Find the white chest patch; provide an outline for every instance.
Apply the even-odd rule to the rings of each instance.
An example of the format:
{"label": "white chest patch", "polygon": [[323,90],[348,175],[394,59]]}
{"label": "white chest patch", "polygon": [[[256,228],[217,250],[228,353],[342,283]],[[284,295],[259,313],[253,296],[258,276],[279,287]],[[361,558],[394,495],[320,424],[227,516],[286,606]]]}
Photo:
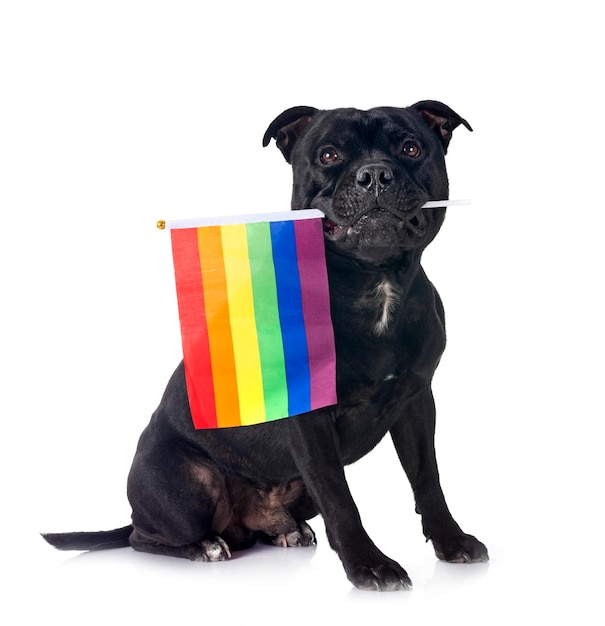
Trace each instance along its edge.
{"label": "white chest patch", "polygon": [[380,336],[386,332],[390,324],[395,309],[400,299],[399,291],[388,279],[383,278],[377,285],[374,290],[373,298],[378,312],[377,320],[374,327],[375,333]]}

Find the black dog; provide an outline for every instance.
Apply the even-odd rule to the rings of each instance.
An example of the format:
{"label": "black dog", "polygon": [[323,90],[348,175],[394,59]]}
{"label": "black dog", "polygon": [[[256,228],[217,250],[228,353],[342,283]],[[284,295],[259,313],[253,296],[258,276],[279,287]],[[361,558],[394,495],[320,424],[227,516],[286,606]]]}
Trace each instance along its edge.
{"label": "black dog", "polygon": [[437,233],[445,217],[445,209],[422,210],[425,201],[447,199],[449,190],[444,157],[454,128],[468,123],[443,103],[425,100],[408,108],[342,109],[323,111],[308,107],[289,108],[271,123],[262,142],[266,146],[272,137],[293,169],[292,209],[316,208],[325,212],[324,227],[337,355],[338,405],[258,426],[211,430],[193,430],[182,363],[173,374],[160,404],[141,437],[128,480],[128,494],[133,510],[132,525],[115,531],[49,534],[44,538],[60,549],[99,549],[130,545],[136,550],[206,561],[222,560],[261,539],[285,546],[312,545],[316,539],[306,521],[319,513],[323,517],[331,547],[338,553],[350,582],[362,589],[389,590],[407,588],[411,583],[403,567],[383,554],[366,534],[342,469],[366,454],[389,432],[413,489],[425,536],[432,541],[438,558],[453,562],[487,561],[487,548],[473,536],[464,533],[450,514],[440,486],[434,448],[435,411],[430,382],[445,345],[444,312],[438,294],[420,266],[421,254]]}

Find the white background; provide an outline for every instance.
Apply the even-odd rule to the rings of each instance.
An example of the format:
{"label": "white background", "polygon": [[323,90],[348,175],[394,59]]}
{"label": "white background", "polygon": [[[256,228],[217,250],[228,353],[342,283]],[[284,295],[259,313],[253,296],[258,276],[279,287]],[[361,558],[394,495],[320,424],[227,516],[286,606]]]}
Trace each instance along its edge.
{"label": "white background", "polygon": [[[9,624],[236,624],[411,623],[547,623],[556,618],[581,625],[602,623],[603,537],[603,232],[604,222],[603,159],[602,21],[593,2],[505,2],[310,1],[305,2],[19,1],[2,3],[0,18],[1,393],[2,597],[0,619]],[[490,547],[490,565],[457,566],[438,563],[423,539],[408,486],[387,440],[347,472],[367,530],[382,549],[405,566],[416,585],[411,592],[375,594],[353,590],[326,542],[321,519],[313,520],[320,542],[316,550],[255,549],[223,564],[196,564],[122,550],[90,555],[57,552],[40,540],[39,532],[114,528],[130,521],[124,484],[137,440],[181,355],[168,233],[156,230],[155,220],[289,208],[290,171],[274,146],[262,150],[261,138],[270,121],[288,106],[405,106],[422,99],[441,99],[468,120],[476,131],[456,130],[448,157],[452,198],[472,198],[472,206],[451,208],[441,234],[425,254],[425,267],[445,301],[450,342],[435,381],[438,416],[437,446],[444,488],[455,518]]]}

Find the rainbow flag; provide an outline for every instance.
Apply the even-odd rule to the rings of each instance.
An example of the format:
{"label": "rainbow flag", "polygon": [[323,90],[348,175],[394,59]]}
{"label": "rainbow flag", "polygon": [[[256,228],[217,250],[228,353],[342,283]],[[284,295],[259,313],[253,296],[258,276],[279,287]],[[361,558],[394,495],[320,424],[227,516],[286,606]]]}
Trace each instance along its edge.
{"label": "rainbow flag", "polygon": [[171,235],[187,390],[194,426],[199,429],[251,425],[287,417],[336,403],[336,383],[334,339],[331,319],[321,211],[299,211],[198,221],[196,227],[184,222],[171,226]]}

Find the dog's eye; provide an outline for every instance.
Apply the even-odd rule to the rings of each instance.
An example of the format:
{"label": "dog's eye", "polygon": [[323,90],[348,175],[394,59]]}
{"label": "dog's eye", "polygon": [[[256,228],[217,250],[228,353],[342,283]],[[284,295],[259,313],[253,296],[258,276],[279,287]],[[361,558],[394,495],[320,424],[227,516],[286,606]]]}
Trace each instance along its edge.
{"label": "dog's eye", "polygon": [[420,156],[420,147],[415,142],[409,141],[403,145],[402,152],[407,156],[414,158]]}
{"label": "dog's eye", "polygon": [[330,164],[335,162],[338,160],[339,156],[335,148],[330,147],[322,150],[320,157],[320,161],[324,164]]}

